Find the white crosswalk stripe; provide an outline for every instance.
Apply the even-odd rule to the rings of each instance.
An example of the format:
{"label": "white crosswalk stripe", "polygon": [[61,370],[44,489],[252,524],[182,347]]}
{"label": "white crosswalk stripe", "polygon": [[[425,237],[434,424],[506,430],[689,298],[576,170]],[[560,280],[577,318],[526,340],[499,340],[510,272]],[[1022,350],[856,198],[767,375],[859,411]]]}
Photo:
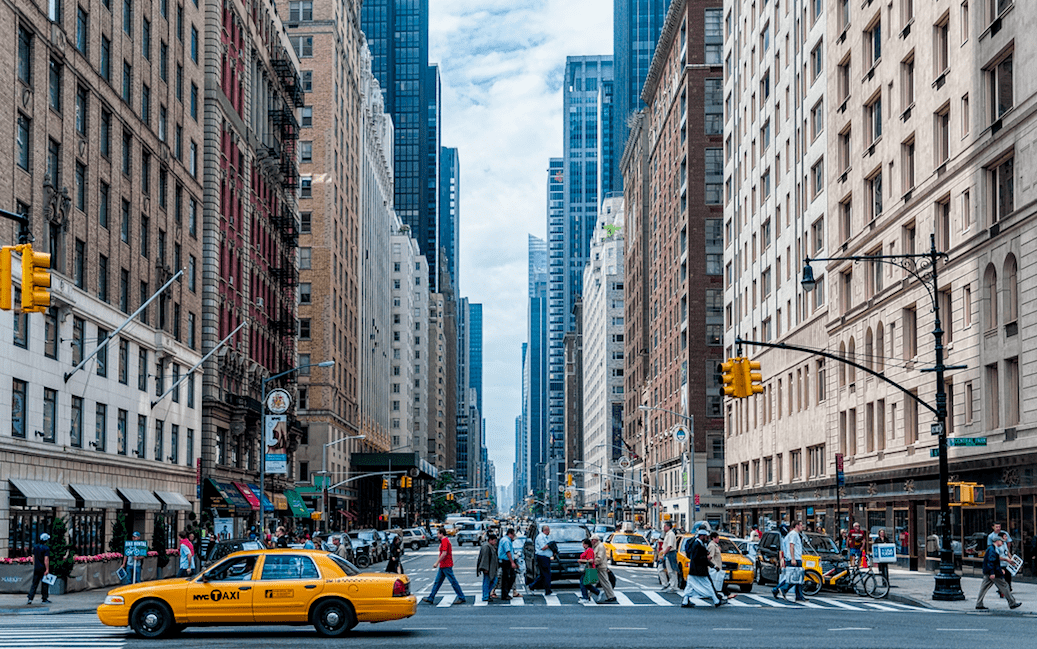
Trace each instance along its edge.
{"label": "white crosswalk stripe", "polygon": [[6,616],[0,626],[0,647],[7,649],[42,649],[59,646],[63,649],[120,649],[125,646],[127,636],[131,633],[128,629],[104,626],[95,615],[70,615],[52,616],[48,615]]}
{"label": "white crosswalk stripe", "polygon": [[[541,592],[526,592],[523,598],[512,598],[509,602],[483,602],[478,595],[469,595],[468,600],[473,606],[494,608],[501,606],[544,606],[557,607],[580,606],[659,607],[673,607],[681,605],[681,596],[647,589],[615,591],[617,602],[610,604],[599,604],[594,601],[588,602],[579,601],[580,593],[576,590],[557,590],[547,597]],[[946,611],[886,601],[879,602],[818,596],[805,602],[783,601],[774,600],[769,594],[739,593],[728,599],[726,606],[740,608],[808,609],[819,611],[847,611],[877,613],[927,612],[942,613]],[[436,606],[446,608],[454,604],[457,595],[449,592],[436,595]],[[698,607],[714,607],[708,599],[692,598],[691,605]]]}

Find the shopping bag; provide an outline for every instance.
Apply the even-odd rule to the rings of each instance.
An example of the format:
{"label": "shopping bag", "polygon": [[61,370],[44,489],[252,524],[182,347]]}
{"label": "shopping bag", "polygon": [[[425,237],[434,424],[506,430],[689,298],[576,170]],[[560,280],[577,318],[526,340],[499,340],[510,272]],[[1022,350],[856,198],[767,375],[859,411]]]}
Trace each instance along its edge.
{"label": "shopping bag", "polygon": [[802,585],[804,582],[805,573],[804,568],[800,567],[786,567],[787,575],[787,582],[794,585]]}
{"label": "shopping bag", "polygon": [[49,586],[55,584],[56,580],[56,576],[51,573],[42,576],[42,582]]}
{"label": "shopping bag", "polygon": [[597,584],[599,580],[598,571],[596,568],[592,568],[588,567],[583,573],[581,581],[582,585],[593,585]]}
{"label": "shopping bag", "polygon": [[714,589],[718,592],[723,591],[725,572],[712,567],[709,567],[709,573]]}

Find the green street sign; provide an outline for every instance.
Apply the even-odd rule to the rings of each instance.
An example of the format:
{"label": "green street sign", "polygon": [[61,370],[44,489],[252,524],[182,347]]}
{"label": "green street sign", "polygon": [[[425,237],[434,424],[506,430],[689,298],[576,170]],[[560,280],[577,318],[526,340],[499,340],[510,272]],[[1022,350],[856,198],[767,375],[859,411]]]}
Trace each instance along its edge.
{"label": "green street sign", "polygon": [[949,446],[979,447],[983,447],[987,446],[987,439],[984,437],[978,437],[976,438],[949,438],[947,441]]}

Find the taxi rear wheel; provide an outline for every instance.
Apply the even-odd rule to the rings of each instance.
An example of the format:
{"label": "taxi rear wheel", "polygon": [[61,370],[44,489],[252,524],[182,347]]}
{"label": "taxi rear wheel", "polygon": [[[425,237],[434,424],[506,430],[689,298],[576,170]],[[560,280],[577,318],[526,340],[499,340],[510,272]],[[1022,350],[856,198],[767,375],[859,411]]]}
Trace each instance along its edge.
{"label": "taxi rear wheel", "polygon": [[355,616],[349,604],[341,600],[332,599],[319,602],[312,612],[312,622],[317,632],[322,636],[333,637],[341,635],[349,631],[356,626]]}
{"label": "taxi rear wheel", "polygon": [[139,636],[150,639],[162,637],[170,633],[175,625],[174,617],[168,606],[163,602],[151,600],[142,603],[135,607],[131,615],[130,625]]}

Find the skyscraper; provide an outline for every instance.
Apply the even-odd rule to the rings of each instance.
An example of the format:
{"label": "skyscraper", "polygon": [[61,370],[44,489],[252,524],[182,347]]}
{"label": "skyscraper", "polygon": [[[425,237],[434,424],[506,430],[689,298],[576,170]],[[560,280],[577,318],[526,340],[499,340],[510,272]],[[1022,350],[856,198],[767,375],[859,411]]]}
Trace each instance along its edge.
{"label": "skyscraper", "polygon": [[[528,242],[528,275],[527,346],[525,350],[523,366],[523,405],[525,432],[528,454],[523,460],[526,464],[525,473],[528,481],[527,487],[535,491],[543,491],[544,486],[542,465],[547,454],[547,404],[546,400],[547,358],[547,243],[543,240],[530,234]],[[552,167],[557,163],[560,184],[560,159],[552,159]]]}
{"label": "skyscraper", "polygon": [[468,378],[468,387],[475,390],[476,397],[474,405],[478,408],[479,412],[483,413],[482,406],[483,385],[482,376],[483,340],[483,316],[481,303],[470,303],[469,308],[468,331],[469,359]]}
{"label": "skyscraper", "polygon": [[439,184],[439,244],[440,264],[448,273],[454,294],[459,293],[458,276],[460,241],[459,243],[460,227],[459,213],[460,181],[459,156],[458,148],[440,147]]}
{"label": "skyscraper", "polygon": [[[403,223],[409,226],[428,262],[430,286],[435,290],[438,278],[436,255],[438,225],[436,220],[439,198],[436,189],[438,182],[439,96],[438,69],[428,65],[428,39],[429,19],[428,0],[366,0],[361,9],[361,25],[372,53],[372,69],[383,90],[386,110],[392,115],[395,127],[394,165],[395,171],[395,208]],[[434,141],[435,150],[428,148]]]}
{"label": "skyscraper", "polygon": [[612,126],[614,145],[611,166],[613,173],[613,189],[620,192],[624,187],[619,165],[629,131],[628,119],[644,105],[640,97],[671,0],[614,0],[614,22],[613,47],[615,90],[613,99],[615,115]]}
{"label": "skyscraper", "polygon": [[[562,160],[551,160],[548,182],[548,227],[550,262],[550,282],[548,294],[549,349],[548,368],[548,461],[554,462],[553,475],[559,475],[564,457],[564,375],[565,369],[564,334],[573,328],[572,304],[582,291],[583,268],[588,258],[591,236],[596,220],[601,191],[607,193],[612,191],[611,179],[599,179],[599,149],[603,140],[611,140],[611,125],[600,120],[611,116],[611,110],[601,115],[599,108],[603,94],[603,82],[612,81],[612,58],[608,56],[567,57],[563,89],[564,139]],[[604,148],[612,149],[607,141]]]}

